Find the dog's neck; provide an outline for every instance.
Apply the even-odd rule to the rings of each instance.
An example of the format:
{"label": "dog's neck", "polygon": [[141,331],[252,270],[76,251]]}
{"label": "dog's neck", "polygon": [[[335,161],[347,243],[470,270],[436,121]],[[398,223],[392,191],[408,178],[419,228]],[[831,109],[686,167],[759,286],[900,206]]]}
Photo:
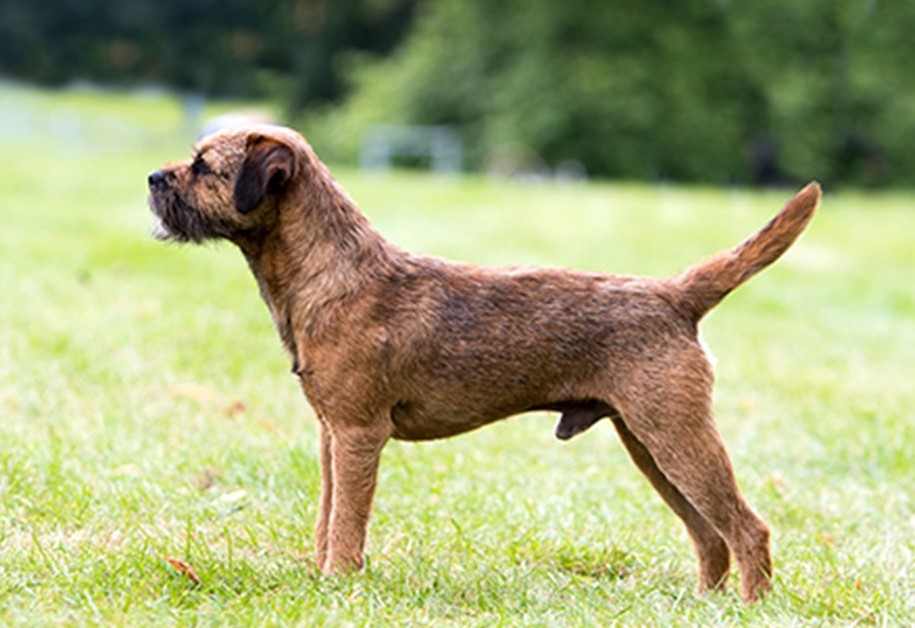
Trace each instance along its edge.
{"label": "dog's neck", "polygon": [[238,242],[258,283],[261,294],[271,311],[282,341],[294,358],[294,371],[302,358],[300,351],[308,351],[307,343],[319,341],[321,336],[335,329],[334,317],[340,306],[388,272],[397,262],[400,252],[383,238],[321,164],[316,161],[307,165],[315,170],[307,180],[307,186],[288,195],[292,199],[308,199],[302,206],[285,205],[278,200],[276,224],[267,237],[261,239],[256,247],[242,242]]}

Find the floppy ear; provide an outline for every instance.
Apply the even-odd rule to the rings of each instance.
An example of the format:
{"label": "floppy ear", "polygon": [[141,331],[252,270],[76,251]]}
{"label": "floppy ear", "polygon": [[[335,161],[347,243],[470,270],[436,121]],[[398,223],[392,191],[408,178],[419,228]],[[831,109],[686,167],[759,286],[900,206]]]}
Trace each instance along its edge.
{"label": "floppy ear", "polygon": [[234,198],[237,210],[243,214],[250,213],[260,204],[268,193],[278,193],[292,178],[294,173],[295,159],[293,152],[288,146],[272,138],[261,136],[253,136],[248,139],[246,156],[235,185]]}

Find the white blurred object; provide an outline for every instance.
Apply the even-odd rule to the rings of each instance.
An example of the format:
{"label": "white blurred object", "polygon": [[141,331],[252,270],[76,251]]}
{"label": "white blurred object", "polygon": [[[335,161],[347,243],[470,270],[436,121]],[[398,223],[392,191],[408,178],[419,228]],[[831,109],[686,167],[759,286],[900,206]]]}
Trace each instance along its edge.
{"label": "white blurred object", "polygon": [[205,121],[198,134],[199,139],[216,132],[239,128],[254,125],[275,125],[280,124],[267,111],[259,110],[245,110],[243,111],[231,112],[211,118]]}
{"label": "white blurred object", "polygon": [[360,155],[361,168],[369,170],[389,170],[396,157],[419,158],[428,158],[433,172],[440,174],[457,174],[461,172],[463,159],[463,146],[461,138],[455,130],[446,126],[374,125],[364,134]]}

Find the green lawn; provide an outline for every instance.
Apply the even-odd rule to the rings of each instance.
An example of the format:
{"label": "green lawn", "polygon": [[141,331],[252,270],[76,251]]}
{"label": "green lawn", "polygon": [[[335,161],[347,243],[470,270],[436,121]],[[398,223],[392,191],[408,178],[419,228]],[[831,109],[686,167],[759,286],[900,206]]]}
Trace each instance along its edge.
{"label": "green lawn", "polygon": [[[229,246],[181,247],[152,241],[145,197],[145,173],[190,150],[179,106],[161,95],[131,96],[84,92],[57,94],[0,86],[0,624],[376,624],[450,625],[843,624],[912,625],[915,610],[915,195],[827,192],[821,213],[787,257],[733,294],[704,322],[704,336],[718,358],[716,408],[745,495],[772,527],[777,576],[774,593],[759,605],[745,607],[732,588],[724,596],[694,594],[695,563],[684,530],[631,464],[607,421],[567,444],[553,439],[554,415],[527,415],[445,442],[388,445],[384,457],[364,573],[348,578],[320,578],[310,558],[318,481],[315,425],[241,255]],[[409,174],[379,177],[338,169],[339,178],[383,232],[404,247],[485,264],[540,264],[634,273],[668,274],[734,243],[764,223],[792,193],[594,183],[579,187],[439,179]],[[203,584],[197,588],[164,560],[169,556],[192,564]]]}

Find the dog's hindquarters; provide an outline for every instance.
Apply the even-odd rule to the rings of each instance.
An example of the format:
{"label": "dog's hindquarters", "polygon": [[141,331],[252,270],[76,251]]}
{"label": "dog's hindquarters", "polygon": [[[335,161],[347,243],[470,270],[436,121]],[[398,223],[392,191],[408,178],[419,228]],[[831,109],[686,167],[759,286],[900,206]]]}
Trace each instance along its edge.
{"label": "dog's hindquarters", "polygon": [[[614,403],[620,414],[612,420],[629,454],[665,501],[685,523],[700,560],[700,583],[703,588],[721,587],[726,580],[730,549],[741,571],[741,587],[744,598],[752,601],[771,587],[772,568],[768,528],[747,504],[739,491],[728,456],[715,424],[711,402],[712,368],[696,336],[686,345],[669,345],[663,355],[654,355],[649,362],[656,368],[630,371],[625,381],[617,382]],[[689,268],[668,283],[673,305],[692,327],[728,293],[780,257],[789,248],[811,220],[820,202],[821,187],[813,182],[792,198],[768,224],[737,246]]]}
{"label": "dog's hindquarters", "polygon": [[623,443],[636,465],[664,500],[684,523],[693,542],[700,565],[700,590],[723,587],[727,577],[730,550],[741,572],[741,588],[744,599],[755,600],[769,589],[772,571],[768,527],[751,509],[738,488],[733,469],[715,422],[712,406],[712,368],[697,341],[676,342],[650,360],[651,368],[629,371],[614,382],[612,400],[619,413],[611,418]]}

